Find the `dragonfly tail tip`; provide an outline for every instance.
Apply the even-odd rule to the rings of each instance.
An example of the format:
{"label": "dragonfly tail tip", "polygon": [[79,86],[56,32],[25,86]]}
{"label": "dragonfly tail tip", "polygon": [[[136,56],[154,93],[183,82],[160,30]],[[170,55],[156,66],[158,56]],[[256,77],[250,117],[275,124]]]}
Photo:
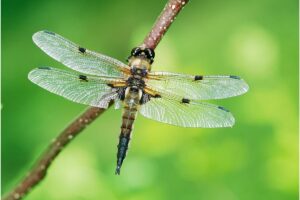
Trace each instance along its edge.
{"label": "dragonfly tail tip", "polygon": [[115,173],[116,175],[120,175],[120,166],[117,166]]}

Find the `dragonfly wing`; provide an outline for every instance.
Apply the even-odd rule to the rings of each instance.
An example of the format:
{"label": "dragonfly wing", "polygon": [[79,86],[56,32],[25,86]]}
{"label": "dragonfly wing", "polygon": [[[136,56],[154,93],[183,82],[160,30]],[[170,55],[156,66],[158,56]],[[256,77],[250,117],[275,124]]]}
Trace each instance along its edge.
{"label": "dragonfly wing", "polygon": [[117,81],[115,79],[103,78],[104,77],[87,76],[76,73],[58,69],[47,67],[42,67],[33,70],[29,73],[28,78],[33,82],[43,88],[51,92],[64,97],[72,101],[96,107],[107,108],[110,101],[117,98],[118,94],[116,90],[107,84]]}
{"label": "dragonfly wing", "polygon": [[62,63],[68,67],[72,69],[86,74],[102,76],[119,77],[124,77],[123,70],[129,67],[121,62],[117,60],[107,56],[91,51],[80,46],[70,41],[55,33],[47,31],[41,31],[33,34],[33,40],[36,44],[39,47],[47,54],[56,60]]}
{"label": "dragonfly wing", "polygon": [[182,99],[181,101],[177,99],[172,99],[165,97],[152,98],[149,101],[140,107],[140,113],[144,116],[151,119],[161,122],[183,127],[201,127],[205,128],[228,127],[232,127],[235,122],[234,118],[229,111],[222,107],[211,104],[200,102],[196,102],[186,99]]}
{"label": "dragonfly wing", "polygon": [[164,93],[172,95],[176,95],[186,97],[190,99],[197,100],[220,99],[240,95],[248,91],[248,86],[246,82],[237,76],[194,76],[174,73],[166,72],[150,72],[148,75],[148,79],[146,79],[146,85],[153,90]]}
{"label": "dragonfly wing", "polygon": [[120,99],[116,99],[114,102],[114,108],[117,109],[121,109],[122,107],[122,101]]}

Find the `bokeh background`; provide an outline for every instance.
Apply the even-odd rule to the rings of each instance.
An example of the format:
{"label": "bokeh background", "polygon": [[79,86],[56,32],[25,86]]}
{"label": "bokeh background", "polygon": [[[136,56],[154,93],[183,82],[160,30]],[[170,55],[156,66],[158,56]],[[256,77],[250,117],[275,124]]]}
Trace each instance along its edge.
{"label": "bokeh background", "polygon": [[[236,121],[234,128],[210,129],[188,129],[162,124],[139,116],[136,122],[132,142],[120,176],[115,176],[116,150],[122,111],[111,108],[79,135],[60,155],[50,168],[46,179],[25,198],[29,200],[78,200],[89,199],[158,200],[173,199],[250,200],[256,199],[289,200],[298,199],[298,121],[298,0],[262,0],[242,1],[238,0],[216,1],[190,1],[156,49],[156,59],[152,69],[194,74],[232,74],[241,76],[249,83],[250,91],[243,96],[211,102],[227,107],[234,114]],[[42,66],[65,67],[49,57],[34,45],[31,38],[35,32],[45,29],[55,32],[87,48],[104,53],[125,62],[131,48],[141,43],[164,6],[166,1],[156,0],[147,1],[133,0],[126,1],[116,0],[108,1],[94,0],[84,1],[58,0],[44,1],[2,0],[2,177],[2,193],[9,191],[28,171],[34,162],[50,142],[67,124],[87,107],[71,102],[48,92],[31,83],[27,78],[28,72],[35,67]]]}

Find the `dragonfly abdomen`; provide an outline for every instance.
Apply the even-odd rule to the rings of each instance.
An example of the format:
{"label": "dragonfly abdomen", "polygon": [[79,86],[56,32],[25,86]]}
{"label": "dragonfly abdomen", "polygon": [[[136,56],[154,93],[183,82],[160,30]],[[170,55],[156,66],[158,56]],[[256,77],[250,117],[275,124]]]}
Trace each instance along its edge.
{"label": "dragonfly abdomen", "polygon": [[128,90],[124,100],[124,108],[122,117],[122,121],[121,132],[119,138],[118,150],[117,157],[117,163],[116,174],[120,174],[120,170],[124,159],[125,159],[128,148],[129,142],[130,142],[131,134],[133,128],[133,124],[137,114],[137,110],[139,105],[140,95],[135,91],[130,91],[129,87]]}

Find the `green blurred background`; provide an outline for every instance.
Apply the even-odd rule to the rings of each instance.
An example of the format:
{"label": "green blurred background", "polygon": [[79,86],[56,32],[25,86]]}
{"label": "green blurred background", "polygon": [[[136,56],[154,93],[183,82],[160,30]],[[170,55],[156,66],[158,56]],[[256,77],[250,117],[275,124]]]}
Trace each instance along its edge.
{"label": "green blurred background", "polygon": [[[131,145],[120,176],[114,176],[116,160],[116,150],[122,111],[111,108],[79,135],[60,155],[50,168],[46,179],[29,194],[26,199],[35,200],[69,200],[98,199],[149,200],[178,199],[249,200],[258,199],[287,200],[298,199],[298,27],[298,1],[264,0],[242,1],[238,0],[216,1],[192,0],[184,9],[161,42],[156,51],[156,59],[152,69],[194,74],[232,74],[241,76],[249,83],[250,91],[242,96],[212,102],[226,107],[235,115],[236,123],[233,128],[213,129],[188,129],[176,127],[152,121],[141,116],[137,119]],[[28,71],[39,66],[65,67],[49,57],[33,44],[31,37],[35,32],[45,29],[53,31],[87,48],[104,53],[123,61],[129,54],[131,48],[140,44],[164,6],[166,1],[157,0],[145,1],[138,0],[86,1],[57,0],[45,1],[2,0],[2,193],[9,191],[28,170],[50,142],[73,119],[87,107],[71,102],[48,92],[31,83],[27,78]]]}

